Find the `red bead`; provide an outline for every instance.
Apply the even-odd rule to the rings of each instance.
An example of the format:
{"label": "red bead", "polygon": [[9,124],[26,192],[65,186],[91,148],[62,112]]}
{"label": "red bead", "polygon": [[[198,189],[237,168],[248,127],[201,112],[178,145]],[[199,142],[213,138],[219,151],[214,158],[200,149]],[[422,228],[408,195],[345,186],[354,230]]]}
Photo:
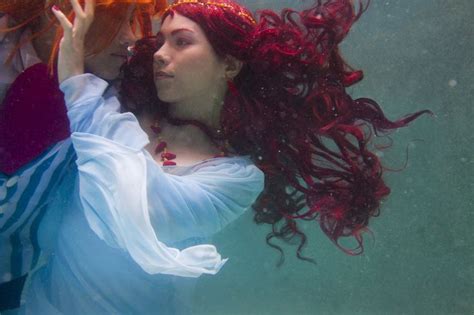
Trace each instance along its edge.
{"label": "red bead", "polygon": [[155,154],[157,154],[161,152],[167,147],[167,143],[165,141],[161,141],[156,147],[155,150]]}
{"label": "red bead", "polygon": [[176,165],[176,162],[170,161],[164,161],[163,163],[163,167],[164,166]]}
{"label": "red bead", "polygon": [[163,158],[169,160],[175,159],[176,157],[176,155],[172,153],[168,152],[164,153],[162,153],[161,156]]}

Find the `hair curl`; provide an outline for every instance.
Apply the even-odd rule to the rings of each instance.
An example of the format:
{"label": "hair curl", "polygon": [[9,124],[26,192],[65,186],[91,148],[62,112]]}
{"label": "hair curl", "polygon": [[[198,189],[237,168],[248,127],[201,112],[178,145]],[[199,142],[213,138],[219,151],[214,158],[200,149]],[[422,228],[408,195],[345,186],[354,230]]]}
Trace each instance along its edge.
{"label": "hair curl", "polygon": [[[306,242],[306,236],[298,227],[297,220],[316,220],[325,234],[339,248],[351,256],[363,253],[362,232],[367,231],[370,218],[379,215],[381,200],[389,195],[390,191],[382,177],[384,170],[377,155],[369,150],[372,134],[382,135],[391,130],[402,127],[428,111],[420,111],[395,121],[388,120],[377,103],[369,98],[352,99],[345,89],[363,79],[363,71],[355,71],[343,60],[338,46],[367,7],[370,1],[332,0],[316,0],[312,7],[300,12],[286,8],[279,14],[269,10],[259,11],[256,25],[237,12],[249,12],[232,0],[216,0],[212,2],[228,4],[233,7],[213,7],[192,3],[178,5],[165,12],[164,18],[177,13],[194,21],[202,28],[216,53],[221,56],[231,55],[244,62],[244,68],[234,80],[236,90],[227,93],[221,115],[222,140],[228,140],[236,154],[249,154],[255,163],[265,174],[265,188],[253,206],[255,222],[272,224],[272,232],[267,235],[267,244],[281,251],[280,265],[284,258],[282,249],[270,242],[274,236],[289,243],[296,237],[300,239],[297,251],[298,258],[313,262],[300,254]],[[134,111],[140,111],[151,104],[163,115],[167,116],[167,106],[157,98],[152,75],[152,55],[158,48],[154,38],[145,38],[137,43],[135,55],[125,67],[122,88],[125,104]],[[340,244],[340,238],[349,236],[356,240],[358,247],[348,249]]]}

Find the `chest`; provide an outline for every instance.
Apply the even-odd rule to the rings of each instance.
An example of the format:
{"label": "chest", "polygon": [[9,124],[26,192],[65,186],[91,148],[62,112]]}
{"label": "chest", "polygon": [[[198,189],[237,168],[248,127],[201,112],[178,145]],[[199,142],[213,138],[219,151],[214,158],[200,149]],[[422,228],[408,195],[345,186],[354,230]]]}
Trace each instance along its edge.
{"label": "chest", "polygon": [[163,165],[164,161],[168,160],[173,162],[180,166],[189,166],[194,165],[205,160],[213,158],[219,155],[220,151],[216,148],[208,147],[180,146],[167,145],[166,149],[161,149],[157,148],[159,144],[158,141],[150,141],[146,148],[158,165]]}

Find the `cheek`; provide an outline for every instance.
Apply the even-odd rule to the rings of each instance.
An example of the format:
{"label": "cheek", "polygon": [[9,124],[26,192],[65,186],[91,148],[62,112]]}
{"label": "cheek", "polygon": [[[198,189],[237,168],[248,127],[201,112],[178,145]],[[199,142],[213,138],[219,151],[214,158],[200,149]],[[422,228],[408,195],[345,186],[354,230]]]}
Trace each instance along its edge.
{"label": "cheek", "polygon": [[105,54],[100,54],[93,57],[87,59],[85,63],[87,71],[92,73],[104,79],[109,80],[113,80],[119,75],[120,67],[124,61],[120,58],[113,57]]}
{"label": "cheek", "polygon": [[220,76],[220,68],[216,58],[211,53],[204,51],[196,51],[183,61],[181,68],[184,74],[183,79],[196,81],[201,85],[204,83],[215,84],[216,79]]}

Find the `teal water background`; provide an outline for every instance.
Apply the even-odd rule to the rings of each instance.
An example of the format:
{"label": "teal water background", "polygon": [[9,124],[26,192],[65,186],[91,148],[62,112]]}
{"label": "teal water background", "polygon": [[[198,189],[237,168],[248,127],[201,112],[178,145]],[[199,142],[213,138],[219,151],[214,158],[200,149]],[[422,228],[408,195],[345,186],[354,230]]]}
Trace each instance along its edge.
{"label": "teal water background", "polygon": [[[351,258],[339,250],[322,234],[316,222],[304,224],[304,230],[310,239],[304,253],[317,260],[317,266],[300,261],[294,255],[295,247],[285,247],[286,259],[282,267],[277,269],[278,252],[266,245],[265,238],[271,226],[257,226],[253,221],[253,214],[249,212],[216,236],[214,240],[222,255],[231,259],[217,276],[201,277],[196,292],[195,314],[262,314],[474,314],[474,246],[472,238],[474,181],[473,107],[474,75],[474,0],[392,0],[380,1],[374,0],[343,45],[343,52],[349,64],[364,71],[365,79],[349,91],[355,97],[369,96],[381,104],[389,118],[394,119],[422,109],[432,109],[436,117],[423,116],[406,128],[392,134],[395,145],[382,156],[385,165],[396,168],[403,167],[407,145],[409,153],[408,165],[402,172],[388,173],[384,176],[393,190],[389,198],[383,205],[381,216],[372,220],[370,226],[375,235],[375,240],[366,235],[365,254]],[[300,7],[309,5],[310,1],[247,0],[243,2],[253,9],[268,7],[276,9],[286,6]]]}

